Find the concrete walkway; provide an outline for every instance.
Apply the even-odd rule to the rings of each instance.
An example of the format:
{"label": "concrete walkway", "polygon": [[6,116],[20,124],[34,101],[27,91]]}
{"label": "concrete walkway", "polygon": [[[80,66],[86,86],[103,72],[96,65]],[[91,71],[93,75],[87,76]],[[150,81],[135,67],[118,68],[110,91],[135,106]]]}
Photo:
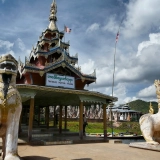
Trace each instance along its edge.
{"label": "concrete walkway", "polygon": [[19,145],[18,148],[18,152],[22,159],[23,160],[108,160],[106,159],[113,160],[157,160],[160,158],[160,154],[159,152],[141,149],[129,147],[129,145],[128,144],[124,144],[104,143],[90,143],[86,144],[76,144],[60,145],[40,146]]}

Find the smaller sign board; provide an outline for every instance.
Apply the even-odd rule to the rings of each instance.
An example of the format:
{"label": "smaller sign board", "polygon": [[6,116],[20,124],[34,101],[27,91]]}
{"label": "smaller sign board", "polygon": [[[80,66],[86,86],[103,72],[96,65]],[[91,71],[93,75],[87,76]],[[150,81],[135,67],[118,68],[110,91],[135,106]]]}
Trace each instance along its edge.
{"label": "smaller sign board", "polygon": [[60,87],[69,88],[73,88],[74,90],[75,86],[75,81],[74,77],[73,77],[62,75],[47,73],[46,76],[46,86],[51,86]]}

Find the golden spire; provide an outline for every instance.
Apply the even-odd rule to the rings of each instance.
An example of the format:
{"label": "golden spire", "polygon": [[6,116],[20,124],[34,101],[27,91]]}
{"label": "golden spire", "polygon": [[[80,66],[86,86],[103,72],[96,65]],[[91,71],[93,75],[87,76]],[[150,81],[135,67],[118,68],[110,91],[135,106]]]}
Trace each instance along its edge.
{"label": "golden spire", "polygon": [[149,112],[150,114],[154,114],[154,109],[152,107],[151,101],[150,104],[149,109],[150,107]]}
{"label": "golden spire", "polygon": [[50,16],[49,17],[50,23],[48,28],[52,30],[58,29],[57,28],[56,23],[57,19],[56,15],[57,11],[57,7],[56,2],[57,1],[53,0],[52,5],[51,3]]}

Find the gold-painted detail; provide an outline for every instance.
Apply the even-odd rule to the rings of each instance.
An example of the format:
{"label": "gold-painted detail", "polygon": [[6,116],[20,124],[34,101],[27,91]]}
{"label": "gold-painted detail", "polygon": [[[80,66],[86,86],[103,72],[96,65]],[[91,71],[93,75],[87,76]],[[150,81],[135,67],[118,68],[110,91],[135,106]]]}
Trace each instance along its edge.
{"label": "gold-painted detail", "polygon": [[64,69],[66,65],[66,64],[64,62],[61,64]]}
{"label": "gold-painted detail", "polygon": [[83,77],[81,77],[82,82],[86,81],[85,80],[85,78]]}
{"label": "gold-painted detail", "polygon": [[4,73],[8,74],[17,75],[17,72],[15,72],[8,70],[0,70],[0,74]]}
{"label": "gold-painted detail", "polygon": [[41,77],[44,75],[44,71],[40,71],[39,73]]}
{"label": "gold-painted detail", "polygon": [[158,108],[160,108],[160,80],[155,80],[154,84],[156,88],[156,92],[158,101]]}
{"label": "gold-painted detail", "polygon": [[[18,107],[18,106],[21,101],[20,95],[18,94],[17,90],[14,90],[8,93],[6,98],[5,99],[3,94],[2,93],[2,89],[1,91],[0,98],[2,103],[0,105],[0,109],[2,109],[3,111],[3,109],[7,110],[11,109],[11,112],[14,113],[16,107]],[[16,98],[15,102],[10,104],[9,102],[8,104],[8,100],[12,97],[15,96],[16,96]]]}
{"label": "gold-painted detail", "polygon": [[154,114],[154,110],[150,101],[149,112],[150,114]]}

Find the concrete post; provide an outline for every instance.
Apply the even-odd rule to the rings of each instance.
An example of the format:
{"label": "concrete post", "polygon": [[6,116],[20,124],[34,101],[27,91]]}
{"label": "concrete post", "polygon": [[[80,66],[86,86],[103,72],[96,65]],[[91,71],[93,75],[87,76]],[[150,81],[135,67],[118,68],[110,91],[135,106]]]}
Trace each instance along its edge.
{"label": "concrete post", "polygon": [[83,115],[84,109],[83,102],[80,102],[79,113],[79,133],[80,139],[83,139]]}
{"label": "concrete post", "polygon": [[65,106],[65,117],[64,128],[66,131],[67,127],[67,106]]}
{"label": "concrete post", "polygon": [[107,124],[106,111],[106,104],[103,104],[103,124],[104,136],[104,140],[108,139],[107,138]]}
{"label": "concrete post", "polygon": [[62,105],[60,105],[59,120],[59,134],[63,133],[62,132]]}
{"label": "concrete post", "polygon": [[28,133],[28,140],[31,141],[32,139],[32,133],[33,125],[34,111],[34,98],[31,98],[30,101],[30,107],[29,116],[29,120]]}
{"label": "concrete post", "polygon": [[46,120],[46,125],[48,130],[49,128],[49,106],[46,106],[45,110],[46,114],[46,118],[45,116]]}

